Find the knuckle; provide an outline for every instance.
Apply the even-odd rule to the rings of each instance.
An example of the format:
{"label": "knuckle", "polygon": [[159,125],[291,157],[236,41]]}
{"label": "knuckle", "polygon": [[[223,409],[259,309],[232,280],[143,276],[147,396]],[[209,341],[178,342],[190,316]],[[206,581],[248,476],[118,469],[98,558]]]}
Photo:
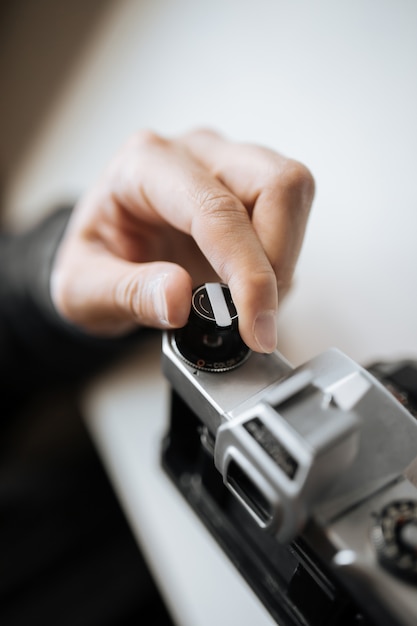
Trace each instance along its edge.
{"label": "knuckle", "polygon": [[147,150],[156,148],[161,147],[165,147],[169,143],[167,139],[164,138],[160,135],[153,131],[149,129],[141,129],[132,135],[129,140],[130,145],[133,149],[142,151],[143,150],[147,151]]}
{"label": "knuckle", "polygon": [[[277,278],[275,273],[271,267],[265,266],[257,269],[252,266],[249,271],[246,267],[243,272],[235,273],[229,276],[229,285],[234,296],[243,302],[247,302],[249,297],[253,304],[259,306],[263,303],[266,307],[272,309],[277,306]],[[256,294],[255,302],[253,294]]]}
{"label": "knuckle", "polygon": [[215,138],[219,138],[222,136],[218,132],[213,129],[209,127],[199,126],[192,129],[187,133],[185,135],[186,138],[191,138],[191,139],[195,138],[200,139],[198,138],[206,139]]}
{"label": "knuckle", "polygon": [[265,269],[251,272],[251,281],[257,291],[258,289],[260,294],[265,290],[269,289],[271,286],[276,284],[276,276],[272,268],[267,268]]}
{"label": "knuckle", "polygon": [[245,298],[244,294],[247,294],[249,289],[252,294],[257,293],[260,300],[266,295],[276,290],[276,276],[272,269],[271,270],[266,268],[257,270],[252,267],[249,271],[245,271],[241,276],[234,275],[230,276],[229,285],[234,288],[231,290],[236,294],[241,294],[242,297]]}
{"label": "knuckle", "polygon": [[291,159],[280,173],[279,182],[290,195],[294,195],[302,200],[302,204],[309,204],[313,198],[315,187],[315,181],[309,169],[304,164]]}
{"label": "knuckle", "polygon": [[220,190],[210,189],[205,189],[199,190],[195,199],[198,207],[199,207],[199,217],[210,219],[214,219],[220,222],[224,220],[233,220],[234,216],[240,213],[236,199],[230,194]]}

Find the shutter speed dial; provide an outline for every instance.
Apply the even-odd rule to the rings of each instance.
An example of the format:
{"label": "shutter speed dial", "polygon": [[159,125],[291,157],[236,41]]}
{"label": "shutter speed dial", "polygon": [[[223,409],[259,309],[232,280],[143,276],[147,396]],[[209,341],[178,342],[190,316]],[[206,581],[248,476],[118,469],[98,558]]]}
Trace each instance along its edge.
{"label": "shutter speed dial", "polygon": [[206,283],[193,291],[190,315],[187,325],[175,332],[175,345],[180,355],[184,360],[197,369],[213,372],[222,372],[233,369],[245,361],[249,354],[249,350],[240,337],[238,329],[238,315],[229,290],[227,286],[219,283]]}

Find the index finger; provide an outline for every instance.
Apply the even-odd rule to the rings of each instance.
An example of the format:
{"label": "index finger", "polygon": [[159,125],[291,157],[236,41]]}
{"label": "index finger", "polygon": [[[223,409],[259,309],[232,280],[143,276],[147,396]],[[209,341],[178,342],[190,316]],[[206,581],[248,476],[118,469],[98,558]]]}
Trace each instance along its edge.
{"label": "index finger", "polygon": [[[250,217],[252,227],[273,270],[280,297],[284,296],[290,285],[302,244],[309,213],[313,200],[315,188],[314,180],[310,172],[303,164],[264,147],[227,141],[212,131],[204,131],[191,132],[183,138],[184,143],[199,161],[231,190],[244,204]],[[246,284],[246,300],[243,304],[243,310],[250,311],[260,293],[247,277],[244,280]],[[236,297],[236,291],[231,283],[232,294]]]}
{"label": "index finger", "polygon": [[251,217],[252,225],[275,272],[280,292],[289,286],[301,248],[315,189],[314,180],[309,170],[301,163],[262,146],[227,142],[220,136],[212,131],[199,131],[188,134],[184,139],[190,150],[244,203]]}

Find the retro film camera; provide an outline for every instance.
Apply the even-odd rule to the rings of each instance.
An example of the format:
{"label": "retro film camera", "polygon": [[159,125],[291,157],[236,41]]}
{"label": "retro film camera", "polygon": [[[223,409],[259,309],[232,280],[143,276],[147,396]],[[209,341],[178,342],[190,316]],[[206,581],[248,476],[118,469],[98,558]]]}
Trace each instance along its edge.
{"label": "retro film camera", "polygon": [[377,364],[368,372],[338,350],[328,350],[295,370],[278,352],[268,355],[251,353],[241,339],[237,327],[237,314],[227,286],[211,282],[194,290],[189,323],[182,329],[165,333],[163,340],[163,370],[172,387],[171,425],[164,441],[162,460],[166,471],[280,626],[321,626],[332,625],[415,626],[417,622],[417,477],[417,370],[413,363]]}

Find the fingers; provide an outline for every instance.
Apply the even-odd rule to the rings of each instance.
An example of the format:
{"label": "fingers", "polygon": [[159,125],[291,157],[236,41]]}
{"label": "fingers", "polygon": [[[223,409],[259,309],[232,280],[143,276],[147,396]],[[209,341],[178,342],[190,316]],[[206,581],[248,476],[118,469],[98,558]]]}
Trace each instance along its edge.
{"label": "fingers", "polygon": [[272,268],[252,227],[247,212],[241,203],[231,193],[220,195],[207,195],[200,203],[192,218],[190,233],[198,243],[201,249],[210,261],[222,281],[229,285],[239,314],[239,327],[243,339],[252,349],[264,352],[271,352],[276,346],[276,317],[278,302],[276,281]]}
{"label": "fingers", "polygon": [[240,198],[251,216],[252,225],[273,268],[280,288],[280,293],[289,287],[302,244],[308,217],[314,195],[314,180],[308,169],[302,164],[261,146],[226,142],[217,134],[211,131],[198,131],[186,135],[184,141],[196,158],[214,173],[236,196]]}
{"label": "fingers", "polygon": [[[80,204],[56,265],[57,269],[53,283],[53,296],[64,315],[93,331],[118,332],[139,323],[161,327],[183,325],[187,319],[191,294],[191,275],[201,277],[202,271],[214,273],[230,287],[239,315],[240,332],[247,345],[256,351],[271,352],[276,346],[276,318],[278,303],[278,286],[284,290],[289,284],[300,249],[314,188],[312,177],[304,167],[264,148],[228,142],[213,132],[194,132],[172,142],[147,132],[135,135],[115,158],[100,181]],[[81,258],[88,272],[76,267]]]}
{"label": "fingers", "polygon": [[[280,298],[288,291],[300,251],[314,194],[314,180],[308,169],[301,164],[268,149],[257,146],[228,142],[212,131],[201,131],[188,134],[183,140],[190,151],[206,167],[244,204],[251,220],[251,226],[261,245],[261,253],[250,258],[251,268],[249,275],[247,266],[235,265],[229,282],[242,322],[242,335],[248,342],[247,327],[251,319],[258,320],[252,328],[255,339],[266,353],[272,345],[271,338],[274,332],[272,320],[274,308],[266,303],[273,303],[274,289],[278,286]],[[274,274],[264,275],[266,257]],[[259,282],[258,269],[262,278]]]}
{"label": "fingers", "polygon": [[[221,280],[229,285],[239,314],[241,336],[253,350],[271,352],[276,346],[276,324],[275,320],[278,304],[276,278],[272,266],[252,225],[246,208],[238,196],[234,193],[180,142],[168,142],[157,137],[147,135],[127,148],[132,151],[124,156],[131,165],[128,169],[123,160],[116,163],[111,177],[119,183],[112,185],[113,195],[119,204],[128,207],[131,212],[152,223],[163,220],[192,237]],[[142,156],[146,151],[146,159]]]}

